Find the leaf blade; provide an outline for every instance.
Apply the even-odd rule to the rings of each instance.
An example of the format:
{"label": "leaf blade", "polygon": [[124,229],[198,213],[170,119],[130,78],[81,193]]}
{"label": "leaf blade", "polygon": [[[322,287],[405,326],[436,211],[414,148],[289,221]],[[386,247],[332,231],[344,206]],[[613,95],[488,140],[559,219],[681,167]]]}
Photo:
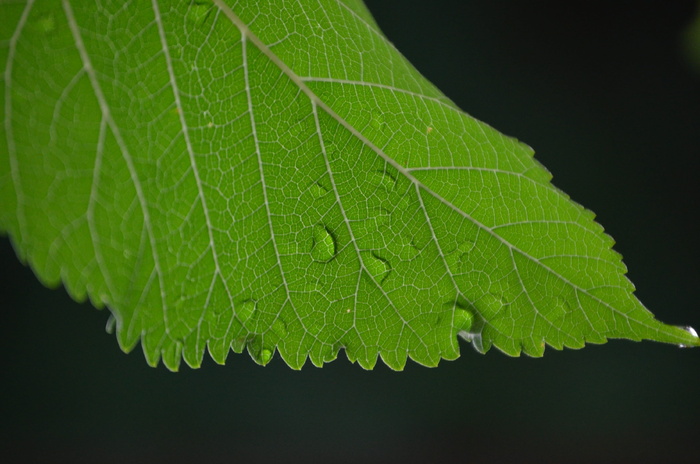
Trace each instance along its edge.
{"label": "leaf blade", "polygon": [[[44,148],[51,156],[38,160],[25,155],[12,178],[32,185],[30,199],[15,202],[33,209],[26,228],[3,208],[3,225],[48,284],[62,279],[73,296],[107,304],[115,314],[119,344],[128,351],[141,339],[148,362],[177,370],[181,358],[197,368],[207,347],[214,360],[224,363],[230,345],[237,353],[246,348],[257,363],[267,364],[277,348],[289,366],[300,368],[308,357],[316,366],[335,358],[340,347],[363,367],[372,368],[378,356],[393,369],[402,369],[408,357],[428,366],[459,356],[455,335],[461,333],[483,351],[494,345],[510,355],[542,355],[545,345],[577,347],[611,337],[652,338],[673,343],[698,344],[688,332],[658,323],[633,295],[621,259],[592,215],[548,183],[551,177],[532,156],[531,149],[464,114],[408,64],[383,37],[360,2],[320,2],[319,8],[296,2],[241,2],[230,7],[222,1],[181,4],[153,1],[134,13],[108,1],[100,14],[64,0],[61,13],[29,1],[22,12],[29,26],[54,23],[51,40],[37,33],[35,47],[49,59],[53,50],[74,49],[56,74],[49,109],[30,109],[24,120],[43,119],[49,136],[37,141],[29,131],[17,131],[23,116],[5,111],[7,154],[13,156],[14,135],[26,154]],[[5,107],[14,109],[40,82],[30,76],[37,64],[8,58],[5,70]],[[70,180],[43,192],[38,186],[55,184],[33,172],[58,173]],[[45,229],[46,216],[61,226]],[[72,129],[78,126],[89,128],[79,137]],[[53,127],[66,137],[56,143]]]}

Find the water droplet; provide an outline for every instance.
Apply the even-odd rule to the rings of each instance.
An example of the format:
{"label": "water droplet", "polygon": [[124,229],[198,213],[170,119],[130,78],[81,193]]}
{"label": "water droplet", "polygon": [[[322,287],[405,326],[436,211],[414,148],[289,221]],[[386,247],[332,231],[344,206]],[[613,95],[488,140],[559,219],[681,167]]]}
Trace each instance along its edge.
{"label": "water droplet", "polygon": [[[684,330],[693,336],[697,338],[698,334],[694,328],[689,326],[680,326],[678,327]],[[682,348],[686,348],[690,347],[688,345],[680,344],[679,347]]]}
{"label": "water droplet", "polygon": [[454,302],[453,328],[461,338],[471,343],[478,352],[483,353],[484,349],[482,339],[482,332],[484,324],[482,317],[475,312],[473,305],[468,302],[461,294]]}
{"label": "water droplet", "polygon": [[267,349],[262,349],[260,354],[260,358],[261,364],[265,365],[269,363],[271,360],[273,356],[273,352],[271,350]]}
{"label": "water droplet", "polygon": [[453,318],[453,325],[457,332],[469,332],[471,329],[473,324],[474,318],[473,314],[469,311],[464,309],[460,309],[455,307]]}
{"label": "water droplet", "polygon": [[50,34],[55,30],[56,26],[54,15],[51,13],[43,16],[36,22],[36,29],[40,32],[46,34]]}
{"label": "water droplet", "polygon": [[363,253],[363,260],[366,268],[373,277],[377,284],[383,284],[392,271],[392,267],[388,260],[380,256],[374,252],[367,253]]}
{"label": "water droplet", "polygon": [[370,183],[379,189],[383,189],[387,192],[391,192],[394,190],[396,183],[396,178],[391,174],[385,170],[377,170],[369,173],[368,179]]}
{"label": "water droplet", "polygon": [[194,0],[190,5],[188,9],[186,14],[187,20],[195,24],[196,25],[200,25],[205,22],[213,10],[213,2],[205,0]]}
{"label": "water droplet", "polygon": [[311,194],[314,199],[318,199],[329,193],[330,190],[325,186],[323,184],[320,180],[312,184],[309,188]]}
{"label": "water droplet", "polygon": [[236,316],[241,323],[245,326],[247,322],[252,320],[252,317],[256,310],[257,305],[256,300],[248,299],[234,307],[235,312]]}
{"label": "water droplet", "polygon": [[254,336],[248,338],[246,341],[247,350],[252,359],[258,364],[263,365],[263,366],[269,363],[274,354],[274,349],[264,345],[262,336]]}
{"label": "water droplet", "polygon": [[116,319],[113,314],[110,314],[106,323],[106,325],[105,329],[108,334],[114,334],[116,326]]}
{"label": "water droplet", "polygon": [[482,332],[481,328],[479,330],[465,331],[461,331],[457,334],[468,342],[470,342],[475,350],[480,353],[486,353],[483,344]]}
{"label": "water droplet", "polygon": [[271,331],[281,339],[285,338],[287,335],[287,328],[285,323],[279,318],[273,322],[271,329]]}
{"label": "water droplet", "polygon": [[313,259],[318,262],[326,263],[332,260],[336,254],[336,243],[334,238],[328,229],[322,225],[317,225],[313,227],[312,236],[312,242],[311,255]]}

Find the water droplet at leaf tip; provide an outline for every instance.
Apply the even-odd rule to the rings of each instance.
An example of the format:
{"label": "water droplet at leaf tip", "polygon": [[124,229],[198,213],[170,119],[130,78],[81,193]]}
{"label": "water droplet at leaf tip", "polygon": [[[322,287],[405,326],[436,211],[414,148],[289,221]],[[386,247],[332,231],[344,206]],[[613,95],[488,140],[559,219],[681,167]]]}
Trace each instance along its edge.
{"label": "water droplet at leaf tip", "polygon": [[110,334],[114,334],[115,332],[116,327],[117,323],[116,319],[113,314],[110,314],[106,323],[105,329],[106,333]]}
{"label": "water droplet at leaf tip", "polygon": [[273,355],[272,351],[268,349],[263,349],[260,355],[260,359],[263,365],[267,365],[272,359]]}
{"label": "water droplet at leaf tip", "polygon": [[482,336],[480,332],[470,332],[462,330],[462,331],[458,332],[459,336],[468,342],[470,342],[475,350],[480,353],[483,354],[487,351],[484,349]]}
{"label": "water droplet at leaf tip", "polygon": [[700,337],[698,337],[698,333],[697,332],[693,327],[689,326],[680,326],[678,327],[689,333],[689,334],[697,339],[696,343],[695,343],[691,345],[681,344],[677,345],[681,348],[690,348],[698,346],[700,346]]}

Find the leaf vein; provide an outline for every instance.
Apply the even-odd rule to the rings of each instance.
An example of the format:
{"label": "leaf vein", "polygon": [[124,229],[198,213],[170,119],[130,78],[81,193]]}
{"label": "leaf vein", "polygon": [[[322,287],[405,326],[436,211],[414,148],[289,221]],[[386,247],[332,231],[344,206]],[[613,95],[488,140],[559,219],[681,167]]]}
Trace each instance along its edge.
{"label": "leaf vein", "polygon": [[[381,150],[348,122],[334,111],[307,86],[301,77],[297,74],[262,42],[232,10],[223,0],[212,0],[239,29],[244,37],[246,37],[252,42],[284,73],[306,93],[313,103],[324,110],[362,142],[371,149],[408,179],[417,184],[431,195],[454,211],[494,237],[506,246],[520,253],[540,266],[545,270],[574,288],[587,294],[586,290],[576,285],[530,255],[520,250],[484,224],[465,212],[457,208],[454,204],[423,184],[411,174],[411,169],[403,166]],[[626,314],[621,313],[607,303],[592,295],[588,295],[599,303],[626,318]],[[507,171],[495,170],[513,175],[523,175]],[[472,169],[465,166],[463,169]]]}
{"label": "leaf vein", "polygon": [[[193,147],[190,139],[188,126],[185,118],[185,114],[181,100],[167,40],[159,7],[158,0],[152,0],[152,5],[166,63],[169,79],[169,83],[172,90],[176,106],[181,111],[178,111],[179,119],[193,175],[197,186],[198,194],[202,207],[208,235],[210,247],[215,266],[214,276],[206,299],[206,303],[203,309],[197,325],[201,325],[205,315],[217,275],[221,276],[221,268],[212,229],[212,223],[203,189],[203,185],[197,164]],[[230,304],[233,306],[233,299],[227,281],[222,277],[222,281]]]}
{"label": "leaf vein", "polygon": [[17,49],[17,44],[26,24],[27,19],[34,4],[34,0],[29,0],[26,4],[16,28],[15,29],[9,42],[9,49],[4,73],[5,87],[5,129],[11,177],[16,193],[17,204],[16,207],[16,214],[18,223],[19,243],[19,249],[24,248],[23,243],[27,236],[27,221],[23,205],[23,192],[12,123],[12,73],[15,56]]}
{"label": "leaf vein", "polygon": [[165,313],[168,305],[164,281],[157,249],[156,239],[153,233],[148,205],[132,156],[121,134],[120,129],[112,115],[86,48],[78,25],[69,0],[62,0],[63,8],[77,49],[101,110],[103,116],[111,130],[119,147],[128,170],[142,211],[154,261],[154,268],[159,281],[160,295]]}

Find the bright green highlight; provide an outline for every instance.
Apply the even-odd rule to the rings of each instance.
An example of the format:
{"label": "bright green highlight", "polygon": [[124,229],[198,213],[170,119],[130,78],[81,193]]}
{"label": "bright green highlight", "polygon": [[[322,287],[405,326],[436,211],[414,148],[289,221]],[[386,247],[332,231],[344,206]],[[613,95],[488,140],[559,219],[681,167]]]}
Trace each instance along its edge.
{"label": "bright green highlight", "polygon": [[74,298],[110,308],[119,343],[126,352],[141,344],[148,363],[177,370],[182,359],[193,368],[199,366],[206,350],[216,362],[225,363],[230,351],[247,351],[258,364],[266,365],[278,354],[295,370],[309,360],[318,367],[336,358],[340,349],[364,368],[373,368],[379,357],[393,369],[402,369],[408,358],[428,367],[459,356],[458,335],[484,353],[494,345],[507,354],[541,356],[546,346],[578,348],[612,338],[647,339],[694,347],[700,343],[689,331],[657,322],[634,296],[623,262],[592,215],[550,184],[550,174],[533,159],[531,149],[463,113],[413,68],[385,39],[360,0],[184,1],[102,2],[99,10],[90,2],[48,0],[0,3],[0,62],[4,63],[0,86],[0,229],[10,236],[19,254],[48,286],[63,284]]}

